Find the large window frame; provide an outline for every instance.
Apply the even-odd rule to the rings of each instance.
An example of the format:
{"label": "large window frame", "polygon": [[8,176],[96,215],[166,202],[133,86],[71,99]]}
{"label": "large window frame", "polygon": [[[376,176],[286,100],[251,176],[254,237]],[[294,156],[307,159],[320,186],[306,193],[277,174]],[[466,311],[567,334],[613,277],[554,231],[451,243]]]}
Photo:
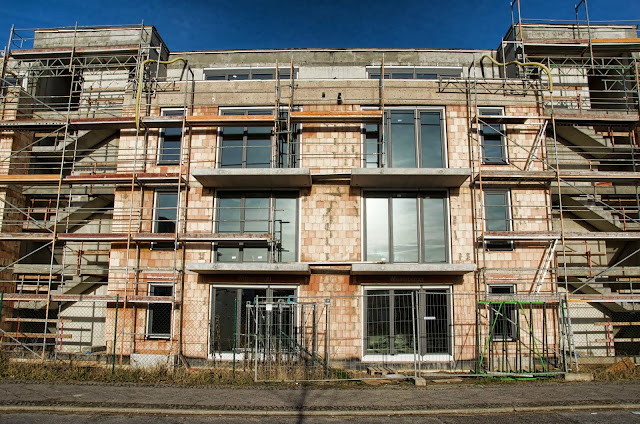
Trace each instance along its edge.
{"label": "large window frame", "polygon": [[[403,79],[436,80],[443,77],[446,78],[462,78],[463,68],[459,67],[409,66],[385,66],[385,79]],[[368,66],[366,69],[368,79],[380,79],[381,73],[381,66]]]}
{"label": "large window frame", "polygon": [[[511,193],[511,189],[493,188],[483,190],[484,222],[484,231],[491,231],[509,232],[513,231],[513,221],[512,212]],[[485,250],[504,251],[509,251],[514,249],[513,241],[509,240],[485,240]],[[492,217],[491,211],[495,215],[500,215],[500,217]]]}
{"label": "large window frame", "polygon": [[[363,285],[362,320],[362,344],[361,355],[363,362],[408,362],[414,360],[413,341],[413,323],[406,321],[407,308],[414,307],[413,313],[416,323],[415,334],[417,338],[416,353],[420,361],[445,362],[453,360],[454,344],[452,287],[447,285],[425,286],[387,286]],[[370,320],[372,313],[370,305],[373,300],[378,308],[378,318],[387,318],[389,323],[386,330],[383,323],[375,323]],[[400,300],[404,310],[404,316],[399,321],[395,318],[398,313],[395,302],[399,299],[395,295],[400,291]],[[437,305],[429,302],[429,297],[438,298],[444,303]],[[433,336],[432,331],[437,328],[443,332],[437,336]],[[405,323],[405,328],[398,334],[398,324]],[[371,330],[383,334],[371,335]],[[385,306],[384,298],[390,299]],[[445,309],[443,314],[441,309],[438,314],[437,308]],[[371,344],[379,346],[371,349]],[[373,336],[380,340],[374,342]]]}
{"label": "large window frame", "polygon": [[[175,234],[179,224],[178,219],[178,209],[180,206],[180,195],[177,191],[161,190],[155,190],[154,193],[153,212],[152,229],[152,233],[157,234]],[[160,249],[169,250],[177,248],[176,244],[173,242],[154,242],[150,244],[152,249]],[[175,206],[161,206],[161,196],[176,196]],[[173,222],[174,228],[172,231],[165,231],[163,226]],[[161,214],[168,215],[170,216],[161,216]]]}
{"label": "large window frame", "polygon": [[[235,81],[258,80],[275,80],[276,67],[238,67],[236,68],[205,68],[203,71],[203,79],[207,81]],[[289,80],[291,77],[291,67],[278,67],[278,75],[280,80]],[[294,79],[297,78],[298,68],[294,68]]]}
{"label": "large window frame", "polygon": [[[384,123],[385,133],[383,138],[380,124],[363,124],[362,129],[362,149],[363,153],[362,168],[448,168],[446,113],[445,107],[385,107]],[[437,115],[438,131],[431,132],[436,126],[434,119]],[[414,121],[402,123],[401,120],[411,119]],[[439,134],[439,141],[435,140],[435,134]],[[434,147],[439,142],[439,148]],[[407,141],[412,138],[412,142]],[[412,113],[413,117],[409,118]]]}
{"label": "large window frame", "polygon": [[[509,165],[506,131],[506,126],[503,124],[480,124],[480,144],[482,163],[484,165]],[[504,108],[500,107],[478,107],[478,114],[484,116],[504,116]]]}
{"label": "large window frame", "polygon": [[[157,155],[156,163],[159,165],[171,165],[180,164],[180,157],[183,134],[183,127],[171,127],[169,128],[161,128],[159,132]],[[161,116],[170,116],[183,117],[186,112],[184,108],[163,108],[161,111]],[[171,147],[166,146],[171,142]]]}
{"label": "large window frame", "polygon": [[[219,305],[217,301],[218,291],[224,290],[231,294],[235,290],[235,299],[242,298],[245,291],[265,291],[265,297],[259,296],[259,299],[270,298],[280,302],[287,298],[298,299],[299,286],[290,284],[282,285],[256,284],[227,284],[222,283],[210,285],[209,331],[208,352],[209,359],[233,359],[233,322],[236,326],[235,333],[236,359],[244,359],[244,353],[241,349],[241,339],[246,333],[246,328],[242,328],[246,323],[246,305],[241,301],[234,301],[236,309],[234,313],[232,304],[230,314],[221,315],[218,310]],[[294,307],[292,311],[293,330],[298,332],[298,314]],[[231,348],[227,350],[216,337],[216,332],[223,337],[230,337],[227,343]],[[231,326],[231,332],[225,330],[226,335],[222,336],[223,327],[225,323],[219,321],[227,321]],[[286,296],[281,296],[283,292],[291,293]],[[253,323],[251,323],[252,327],[250,334],[254,332]],[[246,301],[254,302],[252,298]]]}
{"label": "large window frame", "polygon": [[[298,141],[299,135],[298,126],[292,124],[291,131],[291,136],[287,139],[283,137],[276,137],[273,125],[240,127],[236,126],[222,126],[218,128],[217,141],[217,149],[216,168],[259,168],[263,169],[276,168],[299,168],[299,145]],[[219,110],[220,115],[274,115],[274,107],[226,107]],[[268,151],[268,159],[266,156],[257,162],[250,156],[259,156],[259,150]],[[280,112],[286,114],[281,108]],[[277,156],[275,152],[281,152]]]}
{"label": "large window frame", "polygon": [[[271,251],[275,246],[266,244],[262,241],[251,242],[217,242],[213,244],[212,254],[214,262],[237,262],[241,263],[256,262],[270,263],[287,262],[297,262],[299,258],[299,236],[300,192],[295,190],[248,191],[226,190],[220,190],[216,193],[215,202],[215,220],[214,225],[216,233],[251,234],[269,233],[281,241],[286,237],[285,246],[281,245],[281,251]],[[285,203],[292,200],[295,205],[293,210],[283,210],[277,203]],[[267,217],[260,216],[262,209],[267,209]],[[290,232],[283,228],[287,224],[294,229]],[[288,213],[294,222],[286,221]],[[261,205],[266,200],[267,205]],[[228,202],[222,200],[229,198]],[[223,203],[229,203],[227,207]]]}
{"label": "large window frame", "polygon": [[[513,300],[503,300],[489,303],[489,327],[491,338],[493,342],[514,342],[519,340],[519,314],[518,305],[515,299]],[[504,296],[515,296],[516,292],[516,285],[511,285],[500,284],[496,285],[489,285],[487,289],[489,300],[493,295]]]}
{"label": "large window frame", "polygon": [[[148,303],[146,318],[146,324],[145,339],[151,339],[170,340],[173,333],[173,310],[171,301],[153,302]],[[173,296],[173,284],[154,282],[148,283],[148,294],[150,297],[159,296]],[[168,327],[168,331],[158,331],[158,327]],[[158,320],[169,320],[165,323],[158,324]]]}
{"label": "large window frame", "polygon": [[[450,263],[451,253],[449,194],[447,190],[412,191],[395,191],[367,190],[362,193],[363,209],[362,219],[363,237],[362,249],[364,260],[389,263]],[[396,253],[397,248],[402,245],[402,240],[398,237],[408,230],[397,225],[410,226],[415,224],[415,256],[417,260],[396,260],[401,258]],[[429,203],[438,204],[442,201],[442,235],[441,239],[430,238],[434,234],[433,229],[428,228],[431,223],[427,220],[434,215],[427,215]],[[415,223],[396,217],[393,210],[406,212],[411,206],[411,202],[394,201],[394,199],[415,199]],[[428,249],[436,245],[436,242],[442,246],[442,250],[432,255],[436,260],[430,259]],[[386,257],[378,254],[378,250],[382,253],[385,248],[387,253]],[[369,209],[377,213],[369,215]]]}

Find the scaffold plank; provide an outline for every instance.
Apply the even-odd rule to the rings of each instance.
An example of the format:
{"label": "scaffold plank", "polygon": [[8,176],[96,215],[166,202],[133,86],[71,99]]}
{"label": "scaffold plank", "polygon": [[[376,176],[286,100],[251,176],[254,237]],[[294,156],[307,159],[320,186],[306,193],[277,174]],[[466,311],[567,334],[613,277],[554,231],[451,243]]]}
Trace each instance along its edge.
{"label": "scaffold plank", "polygon": [[[561,232],[535,232],[513,231],[493,231],[487,232],[479,238],[486,240],[507,240],[534,241],[541,240],[548,241],[562,238]],[[619,232],[567,232],[563,235],[565,240],[640,240],[640,231],[636,232],[621,231]]]}
{"label": "scaffold plank", "polygon": [[[62,241],[94,241],[117,242],[125,242],[130,239],[133,242],[169,242],[174,241],[176,237],[174,233],[132,233],[129,237],[129,233],[58,233],[55,240]],[[195,233],[192,232],[188,233],[180,233],[177,238],[179,242],[224,242],[265,243],[272,240],[272,236],[267,233],[252,234],[234,233],[213,233],[201,232]],[[54,233],[35,233],[31,232],[13,233],[6,232],[0,234],[0,240],[8,240],[19,241],[23,240],[38,241],[50,241],[54,238]]]}
{"label": "scaffold plank", "polygon": [[472,126],[475,125],[476,119],[482,124],[523,124],[529,121],[536,121],[531,123],[539,126],[540,122],[551,118],[548,116],[538,116],[536,115],[532,116],[524,115],[520,116],[512,115],[514,116],[506,115],[479,115],[472,118],[471,122]]}

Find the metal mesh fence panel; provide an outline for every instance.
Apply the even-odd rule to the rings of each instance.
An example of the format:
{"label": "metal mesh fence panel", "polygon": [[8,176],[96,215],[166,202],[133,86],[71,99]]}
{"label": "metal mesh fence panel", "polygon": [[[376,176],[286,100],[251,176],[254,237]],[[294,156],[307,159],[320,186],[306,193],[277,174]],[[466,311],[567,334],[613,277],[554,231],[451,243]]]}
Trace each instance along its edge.
{"label": "metal mesh fence panel", "polygon": [[417,289],[365,287],[362,294],[353,296],[297,297],[293,289],[216,288],[208,298],[174,299],[169,286],[158,285],[149,296],[52,296],[22,296],[14,293],[2,294],[0,334],[0,346],[6,357],[53,361],[80,360],[111,367],[168,367],[183,366],[242,373],[245,380],[250,375],[257,381],[289,381],[409,378],[442,375],[546,375],[576,370],[580,365],[615,362],[622,357],[640,357],[640,304],[631,298],[612,301],[565,300],[561,295],[528,295],[509,293],[451,293],[450,289]]}

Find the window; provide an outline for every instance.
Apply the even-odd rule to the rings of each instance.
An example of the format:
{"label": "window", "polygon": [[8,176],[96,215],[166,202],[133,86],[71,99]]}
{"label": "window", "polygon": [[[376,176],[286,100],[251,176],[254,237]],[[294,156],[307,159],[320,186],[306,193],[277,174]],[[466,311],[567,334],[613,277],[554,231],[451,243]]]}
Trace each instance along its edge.
{"label": "window", "polygon": [[[157,191],[156,190],[152,233],[175,233],[177,226],[177,211],[179,195],[176,192]],[[157,242],[152,244],[153,248],[173,249],[176,245],[172,242]]]}
{"label": "window", "polygon": [[[159,164],[178,164],[180,161],[180,154],[182,135],[182,126],[178,127],[161,129],[158,147],[158,156],[157,160]],[[161,113],[162,116],[172,116],[181,117],[185,114],[183,109],[163,109]]]}
{"label": "window", "polygon": [[[480,130],[481,142],[481,151],[483,164],[500,165],[508,164],[505,131],[505,126],[500,124],[481,124]],[[502,108],[478,108],[478,113],[483,116],[502,116],[504,113]]]}
{"label": "window", "polygon": [[[280,168],[289,168],[297,166],[297,156],[296,145],[294,136],[288,138],[284,135],[278,138],[274,147],[273,130],[273,125],[261,127],[224,127],[220,130],[219,147],[219,168],[269,168],[273,166]],[[273,115],[273,109],[227,109],[220,112],[224,115]],[[295,136],[296,131],[294,127],[292,131]]]}
{"label": "window", "polygon": [[394,109],[386,111],[385,118],[386,132],[383,145],[378,124],[367,124],[364,129],[364,167],[371,168],[386,167],[413,168],[445,168],[444,118],[442,109]]}
{"label": "window", "polygon": [[[450,325],[451,321],[451,311],[449,289],[397,289],[365,289],[365,326],[364,355],[371,355],[382,355],[386,358],[390,355],[413,355],[414,351],[422,355],[450,355],[452,351],[452,345]],[[417,337],[414,344],[414,333]]]}
{"label": "window", "polygon": [[493,341],[514,341],[518,340],[518,315],[517,304],[513,296],[515,293],[515,287],[512,285],[496,285],[488,287],[489,291],[489,298],[492,295],[501,295],[500,301],[493,301],[489,304],[490,332]]}
{"label": "window", "polygon": [[[149,303],[147,314],[147,338],[164,339],[168,339],[171,337],[172,305],[170,300],[161,302]],[[173,286],[164,284],[157,284],[151,283],[149,286],[149,296],[154,296],[171,297],[173,294]]]}
{"label": "window", "polygon": [[[204,69],[204,80],[211,80],[234,81],[243,80],[274,80],[276,75],[276,67],[266,68],[231,68],[209,69]],[[290,66],[285,68],[279,68],[278,73],[279,79],[290,79],[291,75],[291,70]],[[297,67],[294,70],[294,78],[297,74]]]}
{"label": "window", "polygon": [[[489,232],[507,232],[512,231],[511,219],[510,190],[502,190],[492,189],[484,191],[485,223],[485,230]],[[490,240],[485,242],[487,250],[509,250],[513,249],[513,242],[505,240]]]}
{"label": "window", "polygon": [[[274,308],[270,310],[261,310],[266,324],[270,326],[272,334],[278,333],[274,340],[281,341],[286,340],[287,336],[294,339],[295,330],[294,307],[284,307],[288,299],[295,297],[295,288],[277,288],[259,287],[251,288],[221,287],[212,287],[210,352],[215,353],[231,352],[234,347],[241,350],[252,347],[253,339],[247,335],[255,333],[255,321],[250,316],[252,309],[247,307],[247,303],[252,304],[256,298],[273,300],[274,303],[285,304],[280,308]],[[285,337],[281,337],[284,332]]]}
{"label": "window", "polygon": [[[431,67],[389,66],[391,67],[385,67],[384,79],[437,79],[441,77],[444,78],[460,78],[462,75],[462,68],[456,67]],[[368,79],[380,79],[381,73],[381,66],[369,66],[367,69]]]}
{"label": "window", "polygon": [[397,193],[375,192],[365,192],[365,260],[402,263],[442,263],[448,261],[448,234],[447,199],[446,192],[401,192]]}
{"label": "window", "polygon": [[257,192],[251,193],[221,192],[217,200],[217,233],[259,234],[271,234],[275,243],[270,246],[262,240],[254,243],[218,243],[215,249],[217,262],[295,262],[297,258],[297,192]]}

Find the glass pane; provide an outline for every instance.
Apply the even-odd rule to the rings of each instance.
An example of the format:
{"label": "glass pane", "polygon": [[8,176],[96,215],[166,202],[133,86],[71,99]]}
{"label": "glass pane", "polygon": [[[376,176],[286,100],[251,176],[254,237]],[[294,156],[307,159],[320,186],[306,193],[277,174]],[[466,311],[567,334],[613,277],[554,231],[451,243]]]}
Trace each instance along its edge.
{"label": "glass pane", "polygon": [[446,262],[447,240],[447,228],[445,216],[445,204],[446,198],[441,194],[428,194],[422,199],[423,207],[423,240],[424,262],[432,263],[435,262]]}
{"label": "glass pane", "polygon": [[392,73],[392,79],[413,79],[413,73],[399,73],[396,72]]}
{"label": "glass pane", "polygon": [[246,168],[269,168],[271,163],[271,128],[267,127],[249,127],[248,130],[246,151]]}
{"label": "glass pane", "polygon": [[483,125],[482,128],[483,137],[482,152],[485,163],[506,164],[505,150],[503,143],[503,138],[499,131],[499,127],[495,126]]}
{"label": "glass pane", "polygon": [[245,200],[245,212],[244,233],[269,233],[269,197],[247,197]]}
{"label": "glass pane", "polygon": [[280,195],[275,199],[275,211],[274,234],[279,241],[280,239],[280,245],[276,252],[276,260],[280,262],[295,262],[297,258],[297,199],[294,197],[287,197]]}
{"label": "glass pane", "polygon": [[268,247],[246,247],[246,245],[243,249],[243,257],[242,255],[243,262],[268,262],[269,257],[268,256]]}
{"label": "glass pane", "polygon": [[215,297],[214,316],[212,320],[211,325],[214,340],[213,345],[214,352],[228,352],[233,350],[234,327],[233,324],[239,320],[236,308],[234,310],[238,289],[215,288]]}
{"label": "glass pane", "polygon": [[426,168],[439,168],[444,167],[443,157],[442,132],[440,116],[440,112],[420,112],[421,136],[421,156],[422,160],[421,167]]}
{"label": "glass pane", "polygon": [[241,198],[225,197],[221,197],[218,202],[218,232],[223,233],[239,233],[241,230]]}
{"label": "glass pane", "polygon": [[224,135],[222,140],[220,166],[227,168],[242,168],[243,159],[243,142],[242,137]]}
{"label": "glass pane", "polygon": [[413,314],[412,291],[408,290],[394,290],[394,328],[393,353],[398,354],[413,354],[414,350],[413,333]]}
{"label": "glass pane", "polygon": [[366,338],[365,345],[368,354],[385,354],[390,352],[390,318],[389,314],[390,302],[388,290],[370,290],[366,292]]}
{"label": "glass pane", "polygon": [[417,73],[416,76],[417,79],[436,79],[438,78],[438,74],[434,73]]}
{"label": "glass pane", "polygon": [[229,80],[248,80],[249,78],[248,72],[247,74],[243,74],[237,73],[239,74],[230,74],[229,76]]}
{"label": "glass pane", "polygon": [[365,144],[364,149],[365,153],[365,162],[364,167],[369,168],[379,168],[382,162],[381,152],[382,154],[382,147],[380,143],[379,130],[379,126],[376,124],[367,124],[365,128]]}
{"label": "glass pane", "polygon": [[252,79],[255,80],[270,80],[274,79],[274,77],[273,73],[253,73],[252,75]]}
{"label": "glass pane", "polygon": [[218,247],[216,251],[217,258],[217,262],[240,262],[240,247]]}
{"label": "glass pane", "polygon": [[176,210],[178,198],[177,193],[164,193],[157,193],[156,204],[156,219],[154,232],[159,233],[173,233],[176,229]]}
{"label": "glass pane", "polygon": [[402,198],[396,197],[392,199],[393,229],[393,262],[418,262],[418,230],[417,207],[417,202],[415,197],[407,198]]}
{"label": "glass pane", "polygon": [[169,163],[178,163],[180,159],[181,132],[178,128],[179,133],[177,137],[172,137],[165,135],[161,145],[158,160],[160,162]]}
{"label": "glass pane", "polygon": [[365,223],[366,231],[366,261],[378,261],[389,262],[389,239],[388,216],[388,200],[386,197],[382,198],[376,198],[370,197],[365,199],[365,205],[366,219]]}
{"label": "glass pane", "polygon": [[506,193],[495,193],[485,192],[485,203],[486,225],[486,231],[510,231],[509,223],[508,206]]}
{"label": "glass pane", "polygon": [[222,74],[223,75],[206,75],[206,80],[224,80],[226,79],[226,75]]}
{"label": "glass pane", "polygon": [[[179,162],[179,157],[182,134],[182,128],[181,126],[177,128],[167,128],[163,129],[161,135],[159,143],[158,162]],[[162,110],[162,116],[181,117],[183,116],[184,112],[183,110]]]}
{"label": "glass pane", "polygon": [[391,112],[391,127],[390,131],[391,143],[391,167],[416,167],[415,132],[414,117],[413,112]]}

